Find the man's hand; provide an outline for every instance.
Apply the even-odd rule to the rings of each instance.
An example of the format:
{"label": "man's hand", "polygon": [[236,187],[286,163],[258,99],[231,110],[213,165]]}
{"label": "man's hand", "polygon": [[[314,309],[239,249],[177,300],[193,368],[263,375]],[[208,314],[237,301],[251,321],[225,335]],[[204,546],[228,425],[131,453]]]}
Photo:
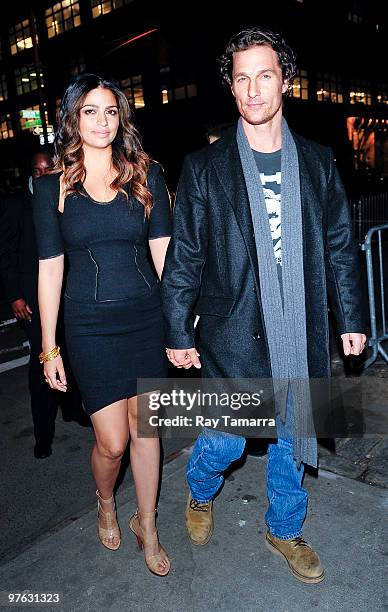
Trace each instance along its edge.
{"label": "man's hand", "polygon": [[174,349],[166,348],[166,353],[169,360],[172,364],[178,368],[189,369],[192,365],[196,368],[201,368],[201,363],[199,359],[199,354],[195,347],[194,348],[184,349]]}
{"label": "man's hand", "polygon": [[345,356],[354,355],[360,355],[363,351],[365,347],[366,340],[366,336],[364,334],[356,333],[346,333],[341,335],[343,343],[343,349]]}
{"label": "man's hand", "polygon": [[24,299],[21,298],[16,300],[11,303],[11,307],[16,318],[20,320],[27,320],[31,322],[32,311],[27,303]]}

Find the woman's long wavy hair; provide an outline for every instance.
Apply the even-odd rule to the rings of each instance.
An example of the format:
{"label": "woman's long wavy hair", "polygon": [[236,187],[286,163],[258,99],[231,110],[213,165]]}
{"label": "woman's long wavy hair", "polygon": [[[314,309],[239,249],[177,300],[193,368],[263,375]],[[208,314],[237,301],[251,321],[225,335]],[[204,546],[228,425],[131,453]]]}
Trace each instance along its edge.
{"label": "woman's long wavy hair", "polygon": [[119,125],[116,137],[112,143],[112,163],[117,175],[110,186],[113,190],[119,191],[128,197],[127,193],[124,189],[124,185],[130,183],[130,192],[144,207],[147,218],[153,206],[152,196],[147,187],[147,172],[150,160],[142,147],[139,134],[133,124],[133,115],[128,100],[115,81],[107,79],[95,74],[86,73],[76,77],[68,84],[62,99],[57,118],[58,129],[56,134],[54,163],[53,172],[63,171],[62,184],[66,195],[79,191],[75,185],[79,182],[83,183],[86,177],[86,170],[84,164],[83,141],[79,130],[80,112],[86,96],[90,91],[99,87],[109,89],[116,98],[119,114]]}

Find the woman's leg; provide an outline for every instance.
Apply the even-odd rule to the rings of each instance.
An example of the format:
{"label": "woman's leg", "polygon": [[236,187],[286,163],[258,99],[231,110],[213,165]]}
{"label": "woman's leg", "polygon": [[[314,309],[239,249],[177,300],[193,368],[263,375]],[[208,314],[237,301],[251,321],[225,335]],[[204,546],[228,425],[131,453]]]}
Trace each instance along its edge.
{"label": "woman's leg", "polygon": [[113,403],[94,413],[91,417],[96,439],[96,443],[92,452],[92,470],[96,483],[99,496],[99,504],[103,513],[99,512],[99,536],[103,544],[109,548],[117,548],[120,543],[120,534],[114,512],[115,508],[112,496],[122,457],[125,451],[129,437],[129,430],[127,404],[127,399]]}
{"label": "woman's leg", "polygon": [[[128,399],[128,419],[131,439],[130,454],[132,472],[135,484],[139,519],[139,524],[145,536],[155,534],[155,511],[159,479],[160,453],[160,442],[155,428],[151,428],[144,422],[147,418],[148,410],[138,410],[138,397]],[[159,554],[159,548],[158,539],[155,537],[150,540],[153,550],[145,550],[146,556]],[[158,563],[158,569],[162,572],[167,569],[169,563],[166,556],[162,554]],[[142,432],[139,436],[146,435],[150,437],[138,437],[138,429]]]}
{"label": "woman's leg", "polygon": [[129,437],[129,428],[127,412],[127,400],[125,399],[114,403],[105,407],[92,415],[91,418],[96,439],[96,443],[92,452],[92,470],[97,486],[102,498],[106,499],[111,497],[120,466],[121,460],[126,448]]}
{"label": "woman's leg", "polygon": [[142,513],[155,511],[159,479],[160,451],[160,445],[159,438],[155,429],[149,428],[146,433],[140,433],[139,436],[146,435],[150,437],[138,437],[138,429],[144,432],[147,427],[138,427],[138,418],[141,419],[140,412],[138,417],[138,397],[133,397],[128,400],[128,419],[131,441],[130,451],[131,467],[135,484],[138,510]]}

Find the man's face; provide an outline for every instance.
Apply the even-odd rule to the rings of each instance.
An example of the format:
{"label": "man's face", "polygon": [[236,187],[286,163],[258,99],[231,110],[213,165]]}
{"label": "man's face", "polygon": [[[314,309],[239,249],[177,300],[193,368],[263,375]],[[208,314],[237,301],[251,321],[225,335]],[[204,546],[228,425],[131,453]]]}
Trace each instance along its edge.
{"label": "man's face", "polygon": [[52,165],[52,161],[50,157],[43,154],[39,154],[34,157],[33,161],[32,174],[33,178],[37,178],[47,173],[51,169]]}
{"label": "man's face", "polygon": [[233,54],[232,92],[235,98],[238,109],[244,120],[253,125],[259,125],[264,124],[271,120],[277,113],[281,112],[282,102],[282,94],[288,89],[288,82],[283,80],[281,68],[279,64],[276,52],[270,47],[265,45],[255,45],[246,50],[237,52]]}

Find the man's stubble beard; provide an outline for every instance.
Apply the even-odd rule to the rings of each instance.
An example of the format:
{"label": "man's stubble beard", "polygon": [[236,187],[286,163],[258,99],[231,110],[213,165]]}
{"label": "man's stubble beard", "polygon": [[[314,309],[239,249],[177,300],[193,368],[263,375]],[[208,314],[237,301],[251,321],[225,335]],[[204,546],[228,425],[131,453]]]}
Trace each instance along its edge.
{"label": "man's stubble beard", "polygon": [[259,119],[255,120],[254,117],[250,118],[248,112],[245,116],[240,113],[242,117],[245,121],[251,125],[263,125],[269,122],[275,117],[277,113],[282,112],[282,104],[280,104],[278,108],[275,110],[271,112],[272,111],[266,111],[265,115]]}

